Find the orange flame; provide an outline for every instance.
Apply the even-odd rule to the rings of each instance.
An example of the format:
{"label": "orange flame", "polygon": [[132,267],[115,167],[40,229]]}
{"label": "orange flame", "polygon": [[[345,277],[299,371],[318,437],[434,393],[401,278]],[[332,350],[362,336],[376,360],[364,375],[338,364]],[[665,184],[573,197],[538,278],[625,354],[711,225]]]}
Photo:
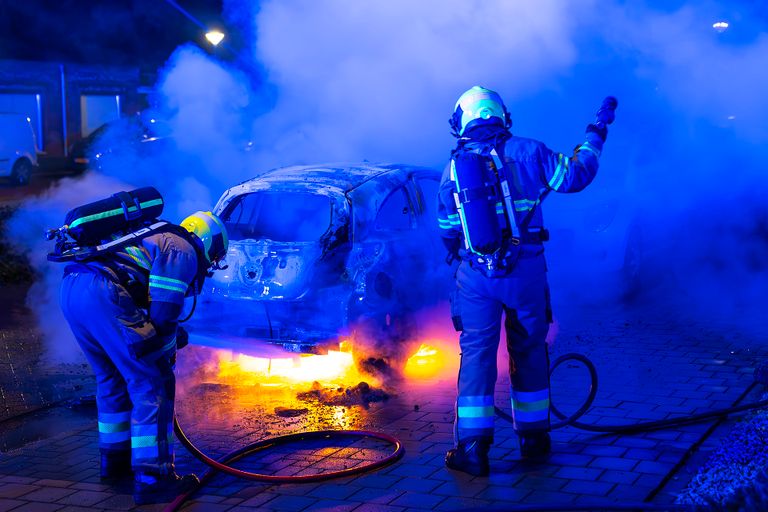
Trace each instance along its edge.
{"label": "orange flame", "polygon": [[404,370],[404,376],[415,379],[428,379],[437,376],[445,366],[446,362],[444,354],[433,345],[422,343],[417,351],[411,356],[407,360]]}
{"label": "orange flame", "polygon": [[324,385],[339,385],[345,383],[357,383],[361,379],[354,362],[353,353],[349,350],[348,343],[342,342],[339,350],[330,350],[324,355],[302,354],[287,354],[281,357],[257,357],[225,350],[218,350],[218,378],[224,381],[233,381],[243,385],[280,386],[318,382]]}

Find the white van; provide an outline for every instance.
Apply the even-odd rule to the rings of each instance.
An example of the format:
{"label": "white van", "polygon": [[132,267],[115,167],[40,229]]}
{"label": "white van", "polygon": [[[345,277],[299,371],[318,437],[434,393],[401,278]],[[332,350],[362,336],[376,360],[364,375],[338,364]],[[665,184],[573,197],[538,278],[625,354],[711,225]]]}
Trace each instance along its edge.
{"label": "white van", "polygon": [[0,113],[0,178],[7,177],[16,185],[26,185],[29,181],[32,173],[38,166],[36,139],[29,118],[22,114],[14,113]]}

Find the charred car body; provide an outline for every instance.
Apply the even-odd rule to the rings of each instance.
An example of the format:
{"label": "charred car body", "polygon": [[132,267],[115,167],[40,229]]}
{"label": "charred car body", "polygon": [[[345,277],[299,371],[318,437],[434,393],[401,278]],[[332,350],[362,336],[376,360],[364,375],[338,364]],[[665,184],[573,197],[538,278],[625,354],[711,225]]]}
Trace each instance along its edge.
{"label": "charred car body", "polygon": [[435,220],[436,196],[441,173],[432,169],[400,165],[376,165],[366,163],[291,167],[271,170],[224,192],[214,209],[227,227],[230,243],[227,259],[228,268],[208,279],[200,297],[201,304],[188,329],[194,342],[228,347],[253,345],[253,340],[269,341],[296,352],[322,352],[327,344],[358,331],[380,340],[408,336],[414,327],[412,314],[447,297],[451,269],[445,262],[445,252],[440,242]]}

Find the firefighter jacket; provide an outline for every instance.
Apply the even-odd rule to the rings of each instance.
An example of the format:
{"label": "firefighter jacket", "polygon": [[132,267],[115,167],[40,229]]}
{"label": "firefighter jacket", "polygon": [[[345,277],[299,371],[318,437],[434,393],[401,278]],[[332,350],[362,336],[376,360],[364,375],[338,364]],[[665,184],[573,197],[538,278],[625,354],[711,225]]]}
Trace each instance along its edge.
{"label": "firefighter jacket", "polygon": [[135,347],[137,354],[163,348],[154,346],[163,341],[170,343],[175,340],[178,318],[181,313],[185,297],[198,291],[194,289],[199,273],[198,254],[191,242],[178,234],[170,232],[158,232],[145,237],[134,244],[124,246],[98,260],[86,263],[87,266],[98,268],[101,272],[109,275],[112,280],[126,289],[138,307],[147,311],[151,326],[158,336],[146,336],[147,347]]}

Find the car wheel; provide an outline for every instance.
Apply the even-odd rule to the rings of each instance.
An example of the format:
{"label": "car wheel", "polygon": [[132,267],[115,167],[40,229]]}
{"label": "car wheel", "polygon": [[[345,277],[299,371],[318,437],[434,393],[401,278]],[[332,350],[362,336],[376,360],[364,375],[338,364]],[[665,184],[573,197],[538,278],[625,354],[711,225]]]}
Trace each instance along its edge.
{"label": "car wheel", "polygon": [[625,248],[624,259],[622,269],[622,273],[624,292],[625,298],[633,298],[642,290],[644,282],[643,269],[643,249],[642,236],[639,228],[634,227],[630,230]]}
{"label": "car wheel", "polygon": [[12,170],[11,178],[13,183],[20,186],[29,184],[33,168],[31,162],[24,157],[16,162]]}

